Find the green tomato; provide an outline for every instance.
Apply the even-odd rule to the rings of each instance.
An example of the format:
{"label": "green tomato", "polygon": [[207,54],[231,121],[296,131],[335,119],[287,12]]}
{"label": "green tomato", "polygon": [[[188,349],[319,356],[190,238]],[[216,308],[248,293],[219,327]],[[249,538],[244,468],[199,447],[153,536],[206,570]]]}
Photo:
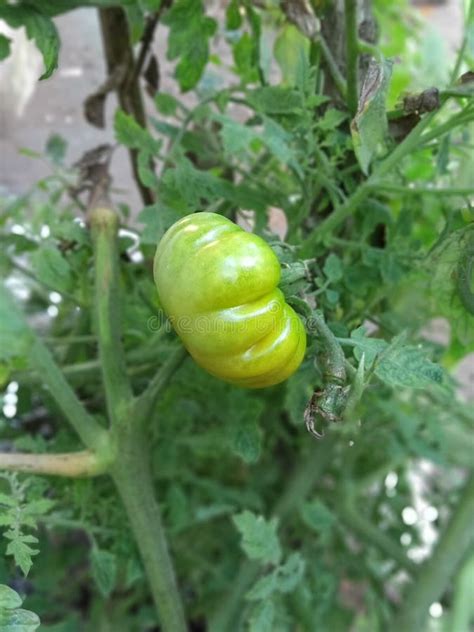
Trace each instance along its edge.
{"label": "green tomato", "polygon": [[197,363],[214,376],[240,386],[258,388],[274,385],[287,379],[300,365],[306,349],[306,336],[304,326],[295,312],[286,302],[278,285],[281,273],[279,261],[267,243],[258,236],[246,232],[229,220],[217,214],[203,212],[187,216],[175,223],[164,235],[157,248],[154,263],[154,278],[163,308],[184,345]]}

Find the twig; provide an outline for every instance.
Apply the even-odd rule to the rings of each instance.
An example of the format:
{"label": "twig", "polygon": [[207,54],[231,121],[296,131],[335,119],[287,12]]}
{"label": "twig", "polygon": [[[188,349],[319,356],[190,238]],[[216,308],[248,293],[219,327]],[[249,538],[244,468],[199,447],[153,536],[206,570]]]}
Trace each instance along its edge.
{"label": "twig", "polygon": [[413,187],[380,182],[370,188],[377,190],[385,191],[389,193],[399,193],[405,195],[417,195],[456,196],[467,196],[474,195],[474,186],[469,188],[456,187],[448,188],[426,187]]}
{"label": "twig", "polygon": [[336,514],[341,517],[347,528],[354,530],[360,536],[370,545],[374,545],[391,559],[395,560],[401,568],[409,572],[411,576],[416,576],[417,570],[417,565],[410,560],[402,549],[377,527],[373,525],[351,504],[340,504],[335,509]]}
{"label": "twig", "polygon": [[335,59],[323,35],[319,33],[313,40],[316,45],[319,46],[321,53],[337,89],[343,99],[347,99],[347,83],[339,68]]}
{"label": "twig", "polygon": [[34,474],[51,475],[67,477],[91,477],[104,473],[107,468],[106,463],[98,458],[96,454],[88,450],[75,453],[53,454],[0,453],[0,470],[6,470],[20,472],[25,472]]}
{"label": "twig", "polygon": [[183,346],[179,346],[168,358],[164,364],[160,368],[155,375],[144,392],[137,398],[134,407],[138,418],[145,421],[151,413],[155,405],[159,395],[186,357],[187,353]]}
{"label": "twig", "polygon": [[[146,118],[142,95],[136,69],[133,50],[131,45],[128,24],[124,11],[120,8],[104,8],[99,10],[100,23],[108,72],[109,76],[113,74],[117,66],[124,66],[127,70],[124,77],[116,89],[118,100],[121,108],[127,113],[133,116],[140,126],[146,128]],[[144,203],[149,204],[154,203],[154,196],[151,190],[144,186],[140,178],[138,164],[138,153],[136,149],[130,149],[129,153],[134,177]]]}

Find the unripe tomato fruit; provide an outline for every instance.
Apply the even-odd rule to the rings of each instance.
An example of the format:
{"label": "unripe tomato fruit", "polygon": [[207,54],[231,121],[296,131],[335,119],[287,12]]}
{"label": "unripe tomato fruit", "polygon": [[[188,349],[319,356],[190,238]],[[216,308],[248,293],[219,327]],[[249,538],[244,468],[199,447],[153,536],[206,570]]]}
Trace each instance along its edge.
{"label": "unripe tomato fruit", "polygon": [[236,385],[253,388],[267,387],[283,381],[296,371],[304,356],[306,345],[305,328],[295,312],[286,302],[278,285],[281,273],[278,259],[266,242],[256,235],[246,232],[225,217],[212,213],[203,212],[186,216],[170,227],[159,243],[154,260],[154,278],[162,306],[187,350],[199,365],[213,375]]}

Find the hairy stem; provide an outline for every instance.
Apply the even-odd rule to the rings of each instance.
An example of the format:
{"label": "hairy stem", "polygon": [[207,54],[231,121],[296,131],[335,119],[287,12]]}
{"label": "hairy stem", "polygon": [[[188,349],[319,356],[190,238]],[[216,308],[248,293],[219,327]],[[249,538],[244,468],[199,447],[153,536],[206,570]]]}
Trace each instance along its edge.
{"label": "hairy stem", "polygon": [[127,376],[125,359],[122,342],[121,321],[121,303],[119,291],[119,263],[117,244],[118,219],[114,210],[104,204],[89,210],[89,217],[94,245],[95,265],[95,300],[100,359],[106,395],[108,413],[112,423],[118,423],[122,417],[122,413],[129,405],[132,395],[130,384]]}
{"label": "hairy stem", "polygon": [[159,506],[156,499],[153,487],[149,461],[149,448],[146,437],[140,427],[131,427],[121,426],[118,439],[120,456],[112,471],[112,475],[125,507],[136,542],[141,554],[152,594],[159,616],[161,627],[165,632],[186,632],[187,628],[181,599],[176,582],[173,566],[167,544]]}
{"label": "hairy stem", "polygon": [[0,470],[6,470],[20,472],[25,472],[34,474],[51,475],[67,477],[89,477],[98,475],[104,473],[107,468],[107,463],[103,460],[99,459],[97,455],[89,450],[80,452],[59,454],[36,454],[14,453],[0,453]]}
{"label": "hairy stem", "polygon": [[453,513],[450,521],[442,534],[432,555],[423,565],[414,584],[409,587],[409,592],[390,628],[390,632],[418,632],[423,629],[430,605],[441,597],[449,585],[454,574],[474,543],[474,531],[472,527],[474,516],[474,476],[470,477],[464,489],[458,504]]}

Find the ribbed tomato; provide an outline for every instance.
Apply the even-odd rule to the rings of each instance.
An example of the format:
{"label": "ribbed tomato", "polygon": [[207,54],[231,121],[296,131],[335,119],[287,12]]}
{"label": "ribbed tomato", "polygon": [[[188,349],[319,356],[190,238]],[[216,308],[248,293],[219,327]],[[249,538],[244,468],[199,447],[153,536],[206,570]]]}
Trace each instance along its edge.
{"label": "ribbed tomato", "polygon": [[299,317],[286,302],[278,286],[281,272],[278,259],[266,242],[256,235],[246,232],[229,220],[217,214],[203,212],[186,216],[174,224],[164,235],[157,248],[154,263],[154,276],[161,303],[174,328],[195,361],[211,374],[233,384],[253,388],[270,386],[286,380],[299,366],[304,356],[306,345],[305,329]]}

